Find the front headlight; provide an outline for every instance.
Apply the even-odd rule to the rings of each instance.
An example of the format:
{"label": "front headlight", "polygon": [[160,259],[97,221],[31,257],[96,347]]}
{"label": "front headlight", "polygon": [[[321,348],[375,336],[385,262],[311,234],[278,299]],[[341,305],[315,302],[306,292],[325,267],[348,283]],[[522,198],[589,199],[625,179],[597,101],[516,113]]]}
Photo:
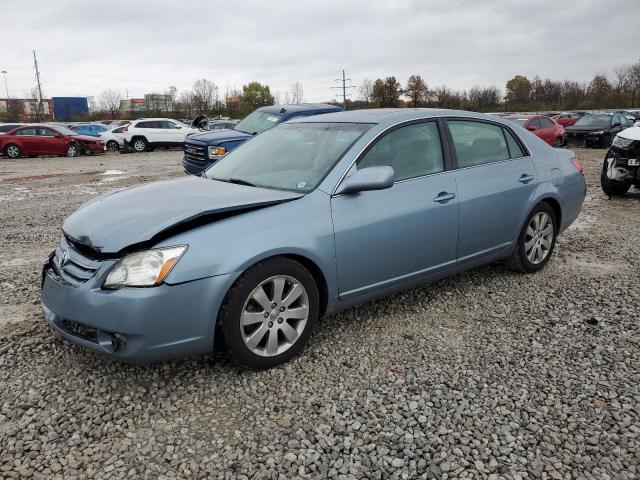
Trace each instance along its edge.
{"label": "front headlight", "polygon": [[604,131],[603,130],[599,131],[589,132],[589,135],[600,135],[604,134]]}
{"label": "front headlight", "polygon": [[226,151],[224,147],[214,146],[209,146],[208,149],[208,155],[209,159],[216,160],[221,158],[225,155]]}
{"label": "front headlight", "polygon": [[187,248],[186,246],[177,246],[173,247],[154,249],[133,253],[125,256],[116,264],[107,277],[102,288],[113,289],[117,289],[125,286],[134,287],[149,287],[159,285],[175,265]]}
{"label": "front headlight", "polygon": [[615,146],[621,148],[626,148],[631,145],[634,141],[629,139],[623,138],[617,135],[616,136],[613,142],[613,146]]}

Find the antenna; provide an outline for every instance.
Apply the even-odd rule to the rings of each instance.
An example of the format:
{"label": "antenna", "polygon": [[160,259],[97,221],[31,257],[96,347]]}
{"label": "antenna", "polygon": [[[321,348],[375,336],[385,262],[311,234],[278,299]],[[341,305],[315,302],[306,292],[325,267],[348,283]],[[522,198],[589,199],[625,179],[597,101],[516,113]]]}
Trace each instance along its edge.
{"label": "antenna", "polygon": [[43,106],[42,92],[41,85],[40,76],[36,54],[35,50],[33,50],[34,63],[35,73],[37,83],[38,91],[39,99],[38,97],[37,118],[38,123],[43,120],[44,111]]}
{"label": "antenna", "polygon": [[343,85],[339,86],[330,87],[333,89],[337,88],[342,90],[343,101],[343,105],[345,112],[347,109],[347,97],[351,95],[346,93],[346,89],[355,88],[355,86],[351,85],[346,85],[347,81],[351,81],[351,78],[346,78],[345,74],[345,70],[343,68],[342,73],[342,79],[335,79],[336,82],[341,82]]}

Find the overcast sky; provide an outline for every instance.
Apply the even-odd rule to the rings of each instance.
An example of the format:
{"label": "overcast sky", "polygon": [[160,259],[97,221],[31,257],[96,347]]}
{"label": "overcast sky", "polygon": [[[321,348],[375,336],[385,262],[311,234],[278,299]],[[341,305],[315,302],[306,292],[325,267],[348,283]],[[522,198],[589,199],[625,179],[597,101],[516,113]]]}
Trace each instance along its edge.
{"label": "overcast sky", "polygon": [[[639,60],[638,25],[640,18],[640,0],[512,0],[454,0],[436,1],[418,0],[226,1],[152,0],[146,1],[20,0],[2,2],[0,28],[0,70],[6,70],[10,97],[23,96],[35,85],[32,48],[37,52],[45,96],[92,95],[98,98],[105,88],[115,88],[132,97],[166,90],[173,84],[179,91],[188,90],[197,78],[208,78],[223,90],[254,80],[267,84],[282,96],[296,80],[303,84],[305,102],[333,99],[338,91],[331,89],[344,67],[354,86],[363,80],[393,75],[404,85],[410,74],[421,74],[430,86],[446,85],[460,90],[476,85],[495,85],[503,89],[505,82],[516,74],[587,81],[597,73],[610,73],[614,67]],[[0,96],[4,97],[4,85],[0,79]]]}

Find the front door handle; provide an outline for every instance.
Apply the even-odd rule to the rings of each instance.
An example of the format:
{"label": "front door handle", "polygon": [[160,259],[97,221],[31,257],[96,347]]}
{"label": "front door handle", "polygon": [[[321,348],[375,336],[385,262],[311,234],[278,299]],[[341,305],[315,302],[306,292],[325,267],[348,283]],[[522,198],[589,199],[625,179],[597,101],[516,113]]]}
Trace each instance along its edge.
{"label": "front door handle", "polygon": [[441,192],[435,197],[434,197],[433,201],[439,203],[445,203],[455,198],[457,196],[453,193],[445,192]]}
{"label": "front door handle", "polygon": [[526,184],[534,180],[535,177],[531,175],[527,174],[522,174],[518,180],[521,183]]}

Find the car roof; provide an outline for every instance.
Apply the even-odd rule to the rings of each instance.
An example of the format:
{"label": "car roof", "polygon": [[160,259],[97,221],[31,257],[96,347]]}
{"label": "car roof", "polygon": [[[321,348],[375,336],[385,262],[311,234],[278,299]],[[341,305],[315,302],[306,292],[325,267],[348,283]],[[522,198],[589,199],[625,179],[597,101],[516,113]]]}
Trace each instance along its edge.
{"label": "car roof", "polygon": [[480,119],[504,124],[503,118],[492,115],[469,111],[446,109],[424,108],[379,108],[377,109],[367,109],[328,113],[315,116],[298,118],[291,120],[293,122],[302,122],[307,123],[322,122],[383,124],[388,125],[396,123],[418,119],[438,117],[460,117]]}
{"label": "car roof", "polygon": [[[342,111],[342,108],[334,105],[328,104],[286,104],[284,105],[274,105],[262,107],[258,109],[258,111],[270,113],[291,113],[311,111],[319,110]],[[282,110],[286,110],[283,112]]]}
{"label": "car roof", "polygon": [[528,114],[518,115],[512,114],[504,117],[502,118],[511,119],[531,119],[537,117],[543,116],[545,115],[532,114]]}

